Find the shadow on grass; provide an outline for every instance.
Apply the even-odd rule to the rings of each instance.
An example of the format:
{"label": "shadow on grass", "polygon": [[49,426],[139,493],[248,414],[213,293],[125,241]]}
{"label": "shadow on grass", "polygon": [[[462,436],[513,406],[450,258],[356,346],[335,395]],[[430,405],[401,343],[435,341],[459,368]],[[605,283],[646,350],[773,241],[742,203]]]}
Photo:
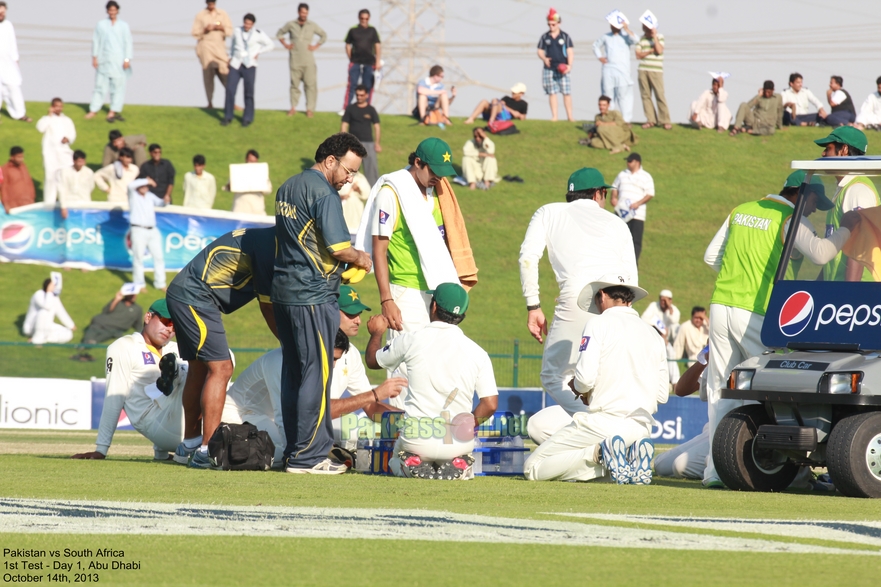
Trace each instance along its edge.
{"label": "shadow on grass", "polygon": [[19,314],[16,318],[13,323],[15,325],[17,333],[21,333],[26,315],[27,314]]}
{"label": "shadow on grass", "polygon": [[300,160],[301,167],[301,171],[305,171],[312,168],[315,164],[314,160],[304,157],[303,156]]}
{"label": "shadow on grass", "polygon": [[217,108],[210,108],[204,107],[206,108],[199,108],[200,111],[205,114],[212,118],[213,118],[219,122],[223,120],[224,116],[223,109]]}

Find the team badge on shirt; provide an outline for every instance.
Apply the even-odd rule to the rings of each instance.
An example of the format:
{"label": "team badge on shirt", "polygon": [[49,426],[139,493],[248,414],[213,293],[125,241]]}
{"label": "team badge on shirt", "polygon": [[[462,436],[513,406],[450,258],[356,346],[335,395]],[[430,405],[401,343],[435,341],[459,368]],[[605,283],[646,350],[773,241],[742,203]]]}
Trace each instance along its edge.
{"label": "team badge on shirt", "polygon": [[146,352],[142,352],[142,354],[143,360],[145,365],[154,365],[156,364],[155,359],[152,353],[148,351]]}
{"label": "team badge on shirt", "polygon": [[579,348],[579,352],[581,352],[585,351],[588,345],[590,339],[591,338],[587,336],[583,336],[581,339],[580,347]]}
{"label": "team badge on shirt", "polygon": [[389,217],[388,213],[380,209],[379,214],[379,222],[381,225],[385,225]]}

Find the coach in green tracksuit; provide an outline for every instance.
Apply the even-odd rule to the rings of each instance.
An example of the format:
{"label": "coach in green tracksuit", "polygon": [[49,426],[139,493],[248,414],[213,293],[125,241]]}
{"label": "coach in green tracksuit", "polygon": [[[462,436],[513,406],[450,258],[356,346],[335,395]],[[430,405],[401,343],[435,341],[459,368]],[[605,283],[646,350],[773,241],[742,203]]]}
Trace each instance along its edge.
{"label": "coach in green tracksuit", "polygon": [[[805,180],[805,171],[796,171],[788,177],[780,193],[768,196],[758,201],[744,203],[734,209],[707,248],[704,261],[719,272],[710,306],[710,349],[707,386],[708,394],[709,430],[711,444],[718,424],[730,410],[743,405],[742,401],[720,399],[720,392],[726,385],[728,375],[735,366],[752,356],[758,355],[766,349],[761,341],[761,329],[773,286],[774,277],[798,194],[799,185]],[[834,204],[825,197],[825,190],[817,177],[809,184],[805,211],[795,238],[793,259],[801,255],[817,265],[823,265],[835,257],[850,235],[850,231],[859,221],[859,213],[853,212],[842,216],[839,230],[827,239],[818,238],[805,217],[817,210],[831,210]],[[710,450],[702,483],[708,487],[722,487],[715,468]],[[793,278],[793,263],[790,264],[786,278]]]}

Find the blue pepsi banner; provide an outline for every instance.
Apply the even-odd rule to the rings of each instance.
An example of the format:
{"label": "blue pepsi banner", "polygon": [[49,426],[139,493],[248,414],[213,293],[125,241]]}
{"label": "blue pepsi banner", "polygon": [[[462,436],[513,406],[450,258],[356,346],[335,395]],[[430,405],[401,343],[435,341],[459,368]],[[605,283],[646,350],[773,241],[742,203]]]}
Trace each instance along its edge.
{"label": "blue pepsi banner", "polygon": [[[63,219],[59,209],[36,204],[15,209],[12,214],[6,214],[0,207],[0,261],[43,264],[48,266],[93,269],[107,268],[123,270],[131,270],[131,248],[130,229],[127,209],[104,202],[94,202],[86,207],[69,207],[67,219]],[[219,236],[238,228],[261,227],[274,225],[274,218],[210,210],[194,210],[176,205],[156,210],[157,227],[163,239],[166,269],[172,271],[180,270],[200,251]],[[145,268],[152,269],[152,259],[148,254],[145,259]]]}
{"label": "blue pepsi banner", "polygon": [[784,348],[791,343],[824,345],[835,344],[856,344],[863,350],[881,350],[881,285],[867,282],[780,281],[775,284],[767,310],[762,330],[762,343],[771,348]]}

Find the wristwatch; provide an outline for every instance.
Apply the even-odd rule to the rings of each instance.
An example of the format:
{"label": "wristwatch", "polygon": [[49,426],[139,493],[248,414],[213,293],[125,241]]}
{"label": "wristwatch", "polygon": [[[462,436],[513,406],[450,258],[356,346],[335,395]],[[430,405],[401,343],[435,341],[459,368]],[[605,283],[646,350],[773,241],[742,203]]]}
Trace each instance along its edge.
{"label": "wristwatch", "polygon": [[527,305],[527,310],[529,311],[540,310],[541,308],[540,304],[535,304],[537,305]]}

